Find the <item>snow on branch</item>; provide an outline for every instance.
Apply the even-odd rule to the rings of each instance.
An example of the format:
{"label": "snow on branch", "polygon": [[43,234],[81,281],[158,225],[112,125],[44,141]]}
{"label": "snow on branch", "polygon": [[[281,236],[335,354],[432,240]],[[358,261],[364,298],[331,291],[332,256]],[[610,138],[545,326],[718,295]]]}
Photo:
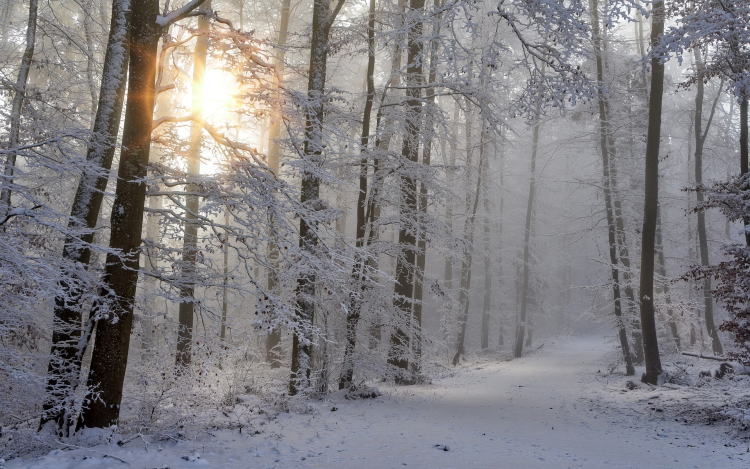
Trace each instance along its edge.
{"label": "snow on branch", "polygon": [[159,26],[166,27],[189,16],[193,10],[194,10],[206,0],[192,0],[187,4],[165,15],[157,15],[156,22]]}

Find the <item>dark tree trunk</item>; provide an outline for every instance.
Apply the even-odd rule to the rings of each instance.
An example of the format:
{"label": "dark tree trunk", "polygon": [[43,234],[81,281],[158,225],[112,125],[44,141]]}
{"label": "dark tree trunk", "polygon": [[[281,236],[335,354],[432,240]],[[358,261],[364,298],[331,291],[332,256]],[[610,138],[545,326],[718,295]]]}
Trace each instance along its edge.
{"label": "dark tree trunk", "polygon": [[[655,385],[662,370],[660,359],[654,307],[654,267],[655,237],[658,197],[659,150],[660,143],[662,106],[664,80],[664,66],[659,55],[654,55],[651,60],[652,75],[651,79],[645,171],[645,186],[644,215],[642,233],[641,271],[639,292],[641,322],[646,370],[642,378],[644,382]],[[653,4],[652,11],[651,47],[653,51],[659,44],[664,28],[664,1],[658,0]]]}
{"label": "dark tree trunk", "polygon": [[146,188],[143,178],[147,175],[153,119],[155,79],[158,45],[162,30],[155,21],[159,13],[159,2],[155,0],[132,0],[129,39],[130,54],[127,99],[119,168],[111,219],[110,250],[120,252],[107,254],[105,272],[103,280],[105,285],[92,309],[90,324],[96,323],[96,335],[87,385],[89,390],[86,398],[89,404],[82,412],[78,427],[103,428],[117,424],[127,363],[138,272]]}
{"label": "dark tree trunk", "polygon": [[[704,131],[703,127],[703,112],[704,88],[703,76],[696,81],[696,89],[694,124],[695,150],[694,156],[695,166],[695,181],[696,185],[702,184],[703,163],[702,165],[704,144],[709,131],[718,99],[715,103]],[[714,322],[711,276],[707,276],[703,282],[704,317],[708,334],[712,340],[712,346],[714,354],[719,356],[723,355],[723,349]],[[701,210],[697,214],[697,227],[700,253],[701,265],[705,267],[709,265],[709,256],[707,242],[707,235],[705,219],[705,212]],[[695,48],[694,55],[698,75],[703,71],[704,67],[698,48]],[[699,205],[704,199],[703,191],[697,191],[697,200]]]}
{"label": "dark tree trunk", "polygon": [[[388,364],[403,370],[397,377],[397,382],[406,383],[413,382],[413,377],[409,375],[409,351],[412,345],[418,345],[421,335],[421,325],[412,311],[412,301],[416,255],[416,237],[413,231],[405,227],[400,229],[398,242],[402,252],[398,257],[396,265],[396,283],[394,289],[395,298],[394,305],[401,313],[400,323],[396,325],[391,337]],[[416,164],[418,160],[422,108],[421,89],[423,78],[423,46],[422,35],[423,24],[421,19],[412,23],[408,33],[408,43],[406,85],[406,105],[405,132],[401,154],[403,159]],[[418,216],[417,181],[411,174],[401,175],[402,211],[401,216],[413,218]],[[410,16],[421,15],[425,3],[424,0],[410,0],[408,11]],[[406,328],[417,332],[414,338]],[[419,369],[419,363],[414,363],[413,368]]]}
{"label": "dark tree trunk", "polygon": [[[748,163],[749,159],[748,155],[749,151],[748,134],[748,97],[744,95],[741,103],[740,122],[740,158],[741,174],[744,175],[748,173]],[[748,225],[750,225],[750,218],[744,218],[745,233],[745,238],[747,246],[750,246],[750,231],[748,231]]]}
{"label": "dark tree trunk", "polygon": [[[366,241],[367,222],[366,213],[368,182],[368,152],[371,116],[375,93],[374,79],[375,57],[375,0],[370,0],[368,19],[368,58],[366,74],[367,92],[363,116],[363,122],[360,141],[361,151],[359,182],[359,190],[356,211],[357,224],[356,229],[356,249],[362,249]],[[362,254],[358,254],[353,268],[352,275],[354,286],[350,295],[350,303],[346,321],[346,341],[343,369],[339,381],[339,389],[351,388],[353,384],[354,363],[353,358],[356,345],[356,332],[361,312],[363,299],[362,295],[367,287],[367,260]]]}
{"label": "dark tree trunk", "polygon": [[[185,204],[186,210],[184,216],[185,220],[182,259],[182,277],[181,281],[177,339],[175,361],[177,374],[181,372],[190,365],[192,357],[192,351],[195,298],[195,281],[196,263],[198,252],[198,223],[197,216],[200,209],[200,201],[197,195],[190,194],[186,196]],[[192,92],[192,113],[203,118],[203,111],[204,87],[209,39],[206,35],[210,26],[209,21],[202,15],[198,21],[197,33],[204,35],[197,37],[194,52],[194,62]],[[199,122],[193,121],[191,124],[188,145],[187,170],[189,177],[196,178],[200,176],[201,141],[203,127]],[[191,182],[185,187],[188,193],[196,192],[198,188],[195,182]],[[211,0],[205,0],[204,5],[206,9],[211,9]]]}
{"label": "dark tree trunk", "polygon": [[[306,109],[305,138],[303,148],[304,167],[302,171],[301,194],[301,205],[314,206],[319,199],[320,191],[320,181],[315,170],[320,166],[323,147],[324,100],[330,28],[345,0],[340,0],[332,10],[328,0],[315,0],[313,10],[311,47],[308,86],[308,96],[309,104]],[[312,271],[298,277],[296,314],[297,328],[293,336],[291,374],[289,389],[290,396],[310,387],[310,381],[312,354],[312,329],[315,311],[314,297],[316,276]],[[307,221],[305,217],[300,217],[300,248],[313,256],[318,244],[316,227]]]}
{"label": "dark tree trunk", "polygon": [[[123,105],[128,63],[128,48],[127,41],[128,17],[127,0],[115,0],[113,3],[109,37],[106,50],[96,116],[93,127],[93,136],[87,151],[87,165],[79,182],[72,206],[69,228],[83,231],[79,238],[67,237],[62,256],[87,269],[91,256],[90,245],[93,241],[96,226],[115,151]],[[71,399],[80,378],[82,354],[85,343],[80,343],[82,330],[81,279],[69,273],[66,280],[61,281],[61,287],[66,294],[55,299],[53,333],[45,400],[40,428],[50,421],[56,421],[59,435],[66,435],[74,425],[74,416],[70,414]]]}
{"label": "dark tree trunk", "polygon": [[608,226],[608,238],[613,292],[614,312],[621,348],[626,367],[626,373],[629,377],[635,374],[627,336],[627,330],[623,315],[621,294],[620,290],[618,250],[612,192],[613,180],[611,176],[611,170],[613,163],[610,153],[608,116],[606,97],[602,89],[604,81],[604,69],[603,65],[598,4],[598,0],[591,0],[590,6],[592,17],[594,44],[596,59],[598,90],[599,128],[599,141],[602,160],[605,208]]}

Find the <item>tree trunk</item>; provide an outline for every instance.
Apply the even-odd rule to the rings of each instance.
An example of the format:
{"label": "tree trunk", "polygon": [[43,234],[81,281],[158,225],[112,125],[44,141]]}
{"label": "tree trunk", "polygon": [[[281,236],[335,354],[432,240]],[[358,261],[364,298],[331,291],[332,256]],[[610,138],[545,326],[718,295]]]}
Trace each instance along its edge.
{"label": "tree trunk", "polygon": [[657,272],[661,279],[661,286],[659,289],[666,297],[668,325],[677,349],[681,350],[680,336],[678,332],[671,300],[669,290],[666,267],[664,252],[664,247],[662,234],[663,230],[662,223],[660,205],[657,209],[656,247],[657,251]]}
{"label": "tree trunk", "polygon": [[[454,101],[454,108],[452,118],[452,126],[451,137],[449,140],[450,153],[446,175],[446,184],[451,187],[456,159],[458,135],[459,109],[458,101]],[[444,266],[444,282],[447,295],[447,305],[446,317],[450,317],[453,310],[453,301],[451,293],[453,285],[453,255],[449,255],[445,257]],[[453,201],[450,197],[446,202],[446,210],[445,214],[447,227],[449,232],[453,232]]]}
{"label": "tree trunk", "polygon": [[611,169],[613,164],[611,160],[609,140],[609,131],[606,97],[602,89],[604,81],[604,72],[602,56],[598,0],[591,0],[590,7],[592,18],[595,54],[597,71],[599,120],[599,141],[602,157],[605,209],[607,218],[609,250],[610,257],[615,320],[617,325],[620,344],[626,367],[626,375],[631,376],[635,374],[627,336],[627,329],[624,322],[620,290],[618,250],[612,192],[613,181],[611,175]]}
{"label": "tree trunk", "polygon": [[[300,203],[304,206],[315,206],[319,200],[320,190],[320,180],[316,174],[316,169],[322,164],[324,107],[327,61],[330,28],[345,0],[339,0],[333,10],[328,0],[314,0],[308,86],[308,105],[306,109],[305,137],[303,147],[303,157],[305,165],[302,170],[301,193]],[[309,388],[310,384],[312,349],[312,330],[315,312],[314,298],[316,277],[314,272],[309,272],[298,277],[296,315],[297,327],[293,336],[291,372],[289,390],[290,396]],[[300,217],[300,248],[312,256],[318,243],[315,226],[309,223],[305,217]]]}
{"label": "tree trunk", "polygon": [[[639,292],[641,322],[646,370],[641,381],[655,385],[662,370],[658,346],[658,340],[654,310],[654,265],[655,237],[658,197],[659,148],[660,144],[662,105],[664,81],[664,66],[659,56],[654,55],[651,60],[652,75],[651,79],[645,171],[644,215],[642,233],[641,271]],[[658,47],[664,28],[664,0],[657,0],[652,7],[651,49]]]}
{"label": "tree trunk", "polygon": [[[748,174],[748,155],[749,151],[748,144],[748,96],[744,95],[741,103],[740,122],[740,152],[741,174],[742,175]],[[750,225],[750,218],[746,218],[743,220],[745,229],[745,238],[747,246],[750,246],[750,232],[748,229],[748,225]]]}
{"label": "tree trunk", "polygon": [[[115,151],[123,105],[128,63],[127,33],[128,29],[129,0],[114,0],[97,109],[93,127],[93,136],[87,151],[87,165],[77,187],[71,211],[70,229],[84,231],[80,236],[67,238],[63,250],[63,257],[87,269],[91,258],[91,246],[109,175]],[[82,308],[81,302],[82,292],[81,279],[72,272],[67,272],[60,285],[65,295],[55,298],[52,342],[45,399],[40,428],[50,421],[56,421],[59,435],[67,435],[74,425],[75,416],[71,415],[72,395],[80,379],[82,349],[86,344],[81,344]]]}
{"label": "tree trunk", "polygon": [[[180,291],[179,316],[175,361],[177,374],[191,365],[195,300],[195,282],[196,262],[198,251],[198,222],[197,218],[200,208],[199,196],[192,194],[199,189],[195,180],[200,177],[202,124],[194,120],[191,123],[188,143],[187,172],[191,181],[187,184],[185,202],[186,210],[184,216],[184,234],[182,256],[182,275]],[[209,41],[207,35],[210,25],[204,15],[198,18],[197,36],[194,52],[194,62],[192,92],[192,114],[203,119],[204,89],[208,45]],[[204,5],[206,9],[211,9],[211,0],[205,0]]]}
{"label": "tree trunk", "polygon": [[[425,119],[424,125],[425,131],[422,164],[427,167],[431,166],[432,146],[433,142],[435,93],[434,86],[437,76],[436,72],[437,66],[437,40],[430,41],[429,71],[427,79]],[[422,324],[423,297],[424,278],[426,261],[426,250],[427,246],[425,230],[421,229],[418,243],[413,300],[414,316],[417,324]],[[428,202],[428,191],[425,183],[420,182],[419,210],[422,217],[426,217]],[[413,346],[415,360],[412,369],[415,373],[419,372],[419,366],[421,355],[421,341],[416,341]],[[433,26],[433,37],[439,36],[442,13],[438,13]],[[440,0],[435,0],[434,4],[436,8],[440,8],[441,4]]]}
{"label": "tree trunk", "polygon": [[[492,290],[491,259],[491,223],[488,185],[484,184],[484,191],[483,201],[485,221],[484,222],[484,241],[485,245],[484,260],[484,287],[483,308],[481,328],[481,347],[483,350],[489,348],[489,332]],[[486,144],[487,137],[485,129],[483,126],[482,149]],[[485,174],[489,174],[488,162],[485,161]],[[486,149],[481,151],[486,153]]]}
{"label": "tree trunk", "polygon": [[453,358],[452,363],[456,367],[461,357],[465,352],[464,348],[467,322],[470,304],[470,296],[473,250],[475,227],[475,219],[482,189],[484,173],[484,160],[486,156],[482,150],[483,146],[480,146],[480,159],[478,163],[478,173],[476,187],[470,212],[468,213],[465,222],[464,233],[465,239],[469,240],[469,247],[462,263],[461,276],[461,282],[459,294],[459,303],[461,310],[461,317],[459,321],[459,335],[457,343],[457,350]]}
{"label": "tree trunk", "polygon": [[[366,241],[367,221],[366,214],[368,183],[368,152],[371,116],[375,93],[374,79],[375,59],[375,0],[370,0],[368,18],[368,56],[366,81],[367,85],[366,99],[363,114],[363,123],[360,142],[360,151],[362,155],[360,160],[359,189],[356,211],[357,224],[356,229],[356,249],[362,249]],[[354,363],[353,358],[356,345],[356,331],[360,317],[363,299],[362,295],[367,287],[368,277],[366,258],[358,253],[352,273],[355,286],[350,295],[350,303],[346,321],[346,343],[343,369],[339,382],[339,389],[351,388],[353,384]]]}
{"label": "tree trunk", "polygon": [[26,95],[28,80],[32,63],[35,47],[38,5],[38,0],[30,0],[25,47],[14,88],[14,92],[10,112],[8,150],[13,150],[7,155],[4,167],[2,186],[0,193],[0,218],[5,218],[10,210],[13,179],[17,155],[15,150],[19,145],[19,140],[23,105]]}
{"label": "tree trunk", "polygon": [[[402,370],[395,380],[400,383],[413,383],[413,377],[408,376],[409,362],[409,351],[412,345],[419,346],[421,334],[421,324],[412,312],[412,302],[416,249],[416,236],[412,230],[402,227],[399,231],[398,242],[402,252],[398,257],[396,265],[396,277],[394,307],[401,312],[401,324],[397,323],[391,336],[388,363]],[[408,31],[408,43],[406,85],[406,107],[405,130],[402,146],[402,158],[416,164],[418,160],[422,108],[421,89],[423,78],[423,48],[422,35],[423,23],[421,19],[413,21]],[[401,217],[415,219],[418,215],[417,181],[410,173],[400,175],[402,200]],[[421,15],[425,4],[424,0],[410,0],[408,11],[410,16]],[[411,337],[410,330],[416,331],[415,337]],[[414,363],[415,368],[419,367],[418,363]]]}
{"label": "tree trunk", "polygon": [[[223,275],[222,298],[222,311],[220,335],[220,340],[225,342],[226,336],[226,328],[228,312],[228,293],[229,271],[229,249],[227,245],[228,239],[228,234],[226,231],[222,240],[223,260]],[[230,222],[230,216],[228,208],[225,212],[225,224],[228,226]]]}
{"label": "tree trunk", "polygon": [[[282,101],[281,90],[285,65],[285,49],[288,33],[291,5],[291,0],[282,0],[281,13],[277,43],[278,49],[275,62],[276,100],[272,109],[271,123],[268,138],[269,142],[268,167],[275,175],[279,175],[281,154],[281,147],[279,143],[281,132],[282,117],[281,106]],[[266,359],[272,368],[278,368],[282,366],[282,359],[279,348],[281,343],[281,331],[280,327],[276,327],[267,335],[266,346]],[[278,267],[279,254],[277,245],[271,241],[268,246],[268,254],[270,265],[267,277],[267,287],[270,292],[275,290],[277,282],[276,271]]]}
{"label": "tree trunk", "polygon": [[530,166],[531,179],[530,179],[525,226],[523,260],[523,276],[521,292],[521,305],[518,322],[514,352],[515,357],[518,358],[522,356],[526,331],[526,327],[530,276],[530,244],[532,217],[536,185],[536,161],[538,149],[539,133],[541,125],[539,115],[537,115],[533,130],[532,151]]}
{"label": "tree trunk", "polygon": [[[705,129],[702,129],[704,90],[703,77],[699,76],[696,85],[695,111],[694,120],[695,152],[694,156],[695,166],[695,185],[701,185],[703,168],[702,163],[704,144],[709,131],[718,99],[715,103]],[[704,317],[708,334],[712,340],[713,353],[718,356],[723,355],[723,349],[714,322],[711,276],[706,276],[703,283]],[[697,225],[701,264],[704,268],[709,265],[709,256],[707,242],[707,236],[705,220],[705,212],[701,210],[697,214]],[[695,64],[699,75],[703,72],[704,66],[697,47],[694,51]],[[703,191],[697,191],[697,201],[699,205],[704,199]]]}
{"label": "tree trunk", "polygon": [[111,219],[110,249],[119,253],[110,252],[107,256],[103,281],[106,286],[92,308],[90,323],[96,323],[97,330],[88,379],[87,407],[83,410],[78,427],[103,428],[117,424],[126,369],[138,272],[146,186],[142,179],[147,175],[153,118],[155,77],[158,45],[162,29],[156,22],[159,11],[159,2],[155,0],[131,0],[130,55],[127,99],[119,168]]}

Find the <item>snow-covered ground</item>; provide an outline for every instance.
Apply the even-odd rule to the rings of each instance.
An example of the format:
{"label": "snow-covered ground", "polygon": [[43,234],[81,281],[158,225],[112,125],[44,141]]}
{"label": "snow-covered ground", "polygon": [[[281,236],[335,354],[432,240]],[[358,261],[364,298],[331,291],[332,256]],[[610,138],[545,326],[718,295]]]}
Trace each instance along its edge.
{"label": "snow-covered ground", "polygon": [[[7,461],[5,468],[189,468],[198,467],[235,468],[393,468],[402,466],[432,468],[603,468],[750,468],[750,455],[747,440],[736,436],[735,428],[700,409],[700,391],[676,385],[654,388],[640,384],[634,391],[626,388],[627,377],[607,374],[606,367],[612,356],[612,346],[602,338],[575,339],[547,346],[515,361],[474,361],[427,385],[381,388],[382,397],[352,401],[337,396],[314,404],[317,409],[310,413],[263,414],[245,428],[204,433],[191,440],[151,442],[148,438],[136,438],[120,446],[115,443],[95,447],[63,449],[35,459]],[[736,399],[736,383],[726,399]],[[744,380],[745,389],[750,388],[750,380]]]}

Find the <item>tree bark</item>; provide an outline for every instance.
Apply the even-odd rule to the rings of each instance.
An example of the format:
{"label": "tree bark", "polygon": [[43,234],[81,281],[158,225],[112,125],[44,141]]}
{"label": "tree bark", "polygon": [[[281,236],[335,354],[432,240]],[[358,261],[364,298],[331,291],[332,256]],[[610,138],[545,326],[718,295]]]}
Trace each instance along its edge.
{"label": "tree bark", "polygon": [[105,285],[92,309],[90,324],[96,323],[96,335],[88,379],[87,407],[82,412],[78,427],[101,428],[117,425],[127,362],[137,281],[146,186],[142,179],[147,175],[153,118],[155,78],[158,45],[162,29],[156,22],[159,11],[159,2],[155,0],[133,0],[131,4],[131,19],[129,35],[130,55],[127,97],[119,169],[111,220],[110,250],[114,251],[107,255],[103,281]]}
{"label": "tree bark", "polygon": [[[184,234],[182,256],[182,275],[180,291],[179,316],[175,361],[177,374],[191,365],[195,300],[195,277],[198,248],[198,223],[197,218],[200,208],[199,196],[193,194],[198,188],[196,182],[190,181],[186,187],[184,226]],[[204,87],[208,46],[209,41],[207,34],[211,23],[202,15],[198,20],[196,44],[194,50],[194,61],[192,91],[192,114],[203,119]],[[191,123],[188,143],[187,170],[188,177],[194,180],[200,177],[202,124],[194,120]],[[211,0],[206,0],[203,5],[206,9],[211,9]]]}
{"label": "tree bark", "polygon": [[[748,154],[749,153],[748,142],[748,99],[747,95],[744,95],[741,102],[740,115],[740,157],[741,175],[744,175],[748,173],[748,163],[749,159]],[[748,225],[750,225],[750,217],[743,219],[745,230],[745,235],[746,245],[750,247],[750,232],[748,229]]]}
{"label": "tree bark", "polygon": [[[404,371],[396,377],[396,381],[404,384],[414,382],[414,377],[408,375],[409,363],[409,350],[413,344],[417,346],[421,336],[421,324],[412,311],[412,301],[416,255],[416,237],[414,232],[404,226],[399,231],[398,242],[402,252],[397,258],[394,307],[401,312],[400,324],[396,324],[391,336],[388,363]],[[418,159],[422,109],[421,88],[423,77],[422,56],[423,52],[422,31],[423,23],[421,19],[412,22],[408,30],[406,89],[406,104],[405,133],[402,145],[402,158],[416,164]],[[401,175],[401,193],[403,198],[401,216],[413,218],[418,216],[417,180],[409,173]],[[407,16],[421,15],[425,0],[410,0]],[[413,338],[410,330],[417,331]],[[415,368],[419,367],[419,363],[414,363]]]}
{"label": "tree bark", "polygon": [[[306,166],[302,171],[301,192],[300,205],[313,207],[319,204],[320,182],[315,170],[322,164],[323,140],[324,100],[330,29],[345,0],[339,0],[332,10],[328,0],[315,0],[313,8],[312,30],[308,86],[308,105],[306,109],[305,137],[303,147],[303,158]],[[297,329],[293,334],[291,373],[289,388],[290,396],[310,388],[310,383],[312,352],[312,329],[315,312],[315,273],[309,272],[298,277],[297,288],[296,313]],[[300,217],[300,249],[313,256],[318,243],[316,227],[304,217]]]}
{"label": "tree bark", "polygon": [[[357,224],[355,245],[358,250],[363,248],[366,242],[367,222],[366,214],[368,183],[368,152],[371,116],[375,93],[374,77],[375,61],[375,0],[370,0],[368,18],[368,58],[366,76],[367,89],[363,117],[363,122],[360,143],[360,150],[361,154],[359,180],[359,190],[356,211]],[[363,300],[362,295],[367,287],[368,277],[366,258],[363,254],[357,253],[352,275],[355,285],[350,296],[350,303],[346,321],[346,340],[343,370],[339,380],[339,389],[347,389],[352,387],[353,383],[354,366],[353,359],[356,346],[356,331],[360,317]]]}
{"label": "tree bark", "polygon": [[604,84],[604,71],[602,55],[598,0],[591,0],[590,7],[592,17],[594,49],[596,60],[598,91],[597,91],[599,115],[599,141],[602,157],[605,209],[607,218],[609,250],[610,257],[615,320],[617,325],[620,344],[626,367],[626,375],[631,376],[635,374],[627,336],[627,329],[624,322],[620,289],[618,250],[612,192],[613,181],[611,175],[612,162],[610,153],[608,116],[607,111],[607,99],[602,88]]}
{"label": "tree bark", "polygon": [[[699,78],[696,82],[696,90],[694,123],[695,151],[694,155],[695,167],[695,181],[696,185],[702,184],[703,165],[702,164],[704,144],[711,126],[718,98],[715,103],[704,131],[703,127],[703,117],[704,81],[701,72],[705,69],[697,47],[694,51],[695,64]],[[703,283],[704,318],[708,334],[712,340],[713,353],[718,356],[723,355],[723,349],[714,322],[711,276],[706,276]],[[705,219],[705,212],[701,210],[697,214],[697,226],[701,264],[705,267],[709,266],[709,256],[707,242],[707,235]],[[704,195],[702,191],[697,191],[697,198],[698,204],[704,201]]]}
{"label": "tree bark", "polygon": [[[650,94],[645,171],[644,215],[642,233],[641,271],[639,292],[640,312],[646,370],[642,378],[644,382],[655,385],[662,370],[660,359],[654,309],[654,265],[655,237],[658,197],[659,148],[660,144],[662,105],[664,81],[664,65],[655,53],[651,60],[652,77]],[[664,1],[658,0],[653,3],[652,16],[651,47],[652,51],[658,46],[664,29]]]}
{"label": "tree bark", "polygon": [[[19,146],[19,141],[23,106],[26,95],[29,76],[34,54],[38,11],[38,0],[30,0],[26,36],[26,43],[14,89],[13,99],[11,105],[10,115],[8,149],[13,150]],[[17,155],[15,151],[11,151],[6,158],[3,175],[2,186],[0,193],[0,218],[5,218],[10,210],[13,179]]]}
{"label": "tree bark", "polygon": [[526,327],[530,277],[530,245],[532,218],[533,209],[536,186],[536,161],[538,150],[539,134],[541,125],[539,116],[537,116],[534,124],[532,140],[532,152],[530,166],[530,170],[531,176],[529,186],[529,192],[526,215],[524,240],[523,261],[523,276],[521,294],[521,304],[516,334],[516,338],[514,352],[514,357],[519,358],[522,356],[526,331]]}
{"label": "tree bark", "polygon": [[[481,348],[484,350],[489,347],[489,331],[492,293],[491,254],[491,223],[488,185],[485,184],[484,189],[483,204],[485,220],[484,221],[484,242],[485,246],[484,259],[484,285],[483,308],[481,328]],[[482,146],[486,145],[487,136],[483,127]],[[489,174],[488,162],[485,160],[485,174]],[[486,149],[482,151],[486,152]]]}
{"label": "tree bark", "polygon": [[[79,237],[68,237],[63,248],[63,257],[87,269],[91,258],[91,246],[116,147],[123,106],[128,63],[128,49],[127,38],[130,0],[113,0],[109,38],[106,50],[97,109],[93,127],[93,136],[87,151],[87,165],[78,185],[71,210],[70,229],[83,231]],[[50,421],[56,421],[59,435],[67,435],[74,425],[75,416],[70,413],[74,391],[80,379],[82,351],[86,344],[80,343],[82,331],[82,279],[73,272],[66,272],[60,284],[64,294],[55,298],[53,313],[53,333],[45,400],[40,428]]]}
{"label": "tree bark", "polygon": [[[278,48],[275,59],[276,101],[273,106],[268,138],[269,142],[268,167],[277,177],[280,169],[281,149],[279,140],[281,133],[281,126],[283,118],[281,107],[282,100],[281,91],[281,86],[284,76],[286,46],[288,35],[291,5],[291,0],[282,0],[281,13],[277,43]],[[272,368],[278,368],[282,366],[282,357],[279,349],[281,342],[281,331],[280,327],[274,327],[267,337],[266,344],[266,359]],[[275,290],[277,282],[276,271],[278,267],[279,252],[276,244],[272,242],[268,244],[268,253],[270,265],[267,276],[267,287],[270,292]]]}
{"label": "tree bark", "polygon": [[486,156],[482,150],[483,146],[480,146],[480,158],[478,164],[478,173],[476,187],[470,212],[468,213],[465,221],[464,232],[465,239],[469,240],[469,248],[463,259],[461,273],[461,282],[459,294],[459,303],[461,310],[461,316],[459,322],[459,334],[457,344],[457,349],[452,361],[453,366],[457,365],[461,357],[465,352],[465,343],[466,327],[470,304],[470,296],[473,250],[475,227],[475,219],[481,194],[483,184],[484,160]]}
{"label": "tree bark", "polygon": [[661,279],[661,285],[659,289],[666,297],[668,325],[677,349],[681,351],[681,344],[676,322],[674,316],[668,283],[665,259],[662,233],[663,231],[660,205],[657,209],[656,247],[657,253],[657,272]]}

